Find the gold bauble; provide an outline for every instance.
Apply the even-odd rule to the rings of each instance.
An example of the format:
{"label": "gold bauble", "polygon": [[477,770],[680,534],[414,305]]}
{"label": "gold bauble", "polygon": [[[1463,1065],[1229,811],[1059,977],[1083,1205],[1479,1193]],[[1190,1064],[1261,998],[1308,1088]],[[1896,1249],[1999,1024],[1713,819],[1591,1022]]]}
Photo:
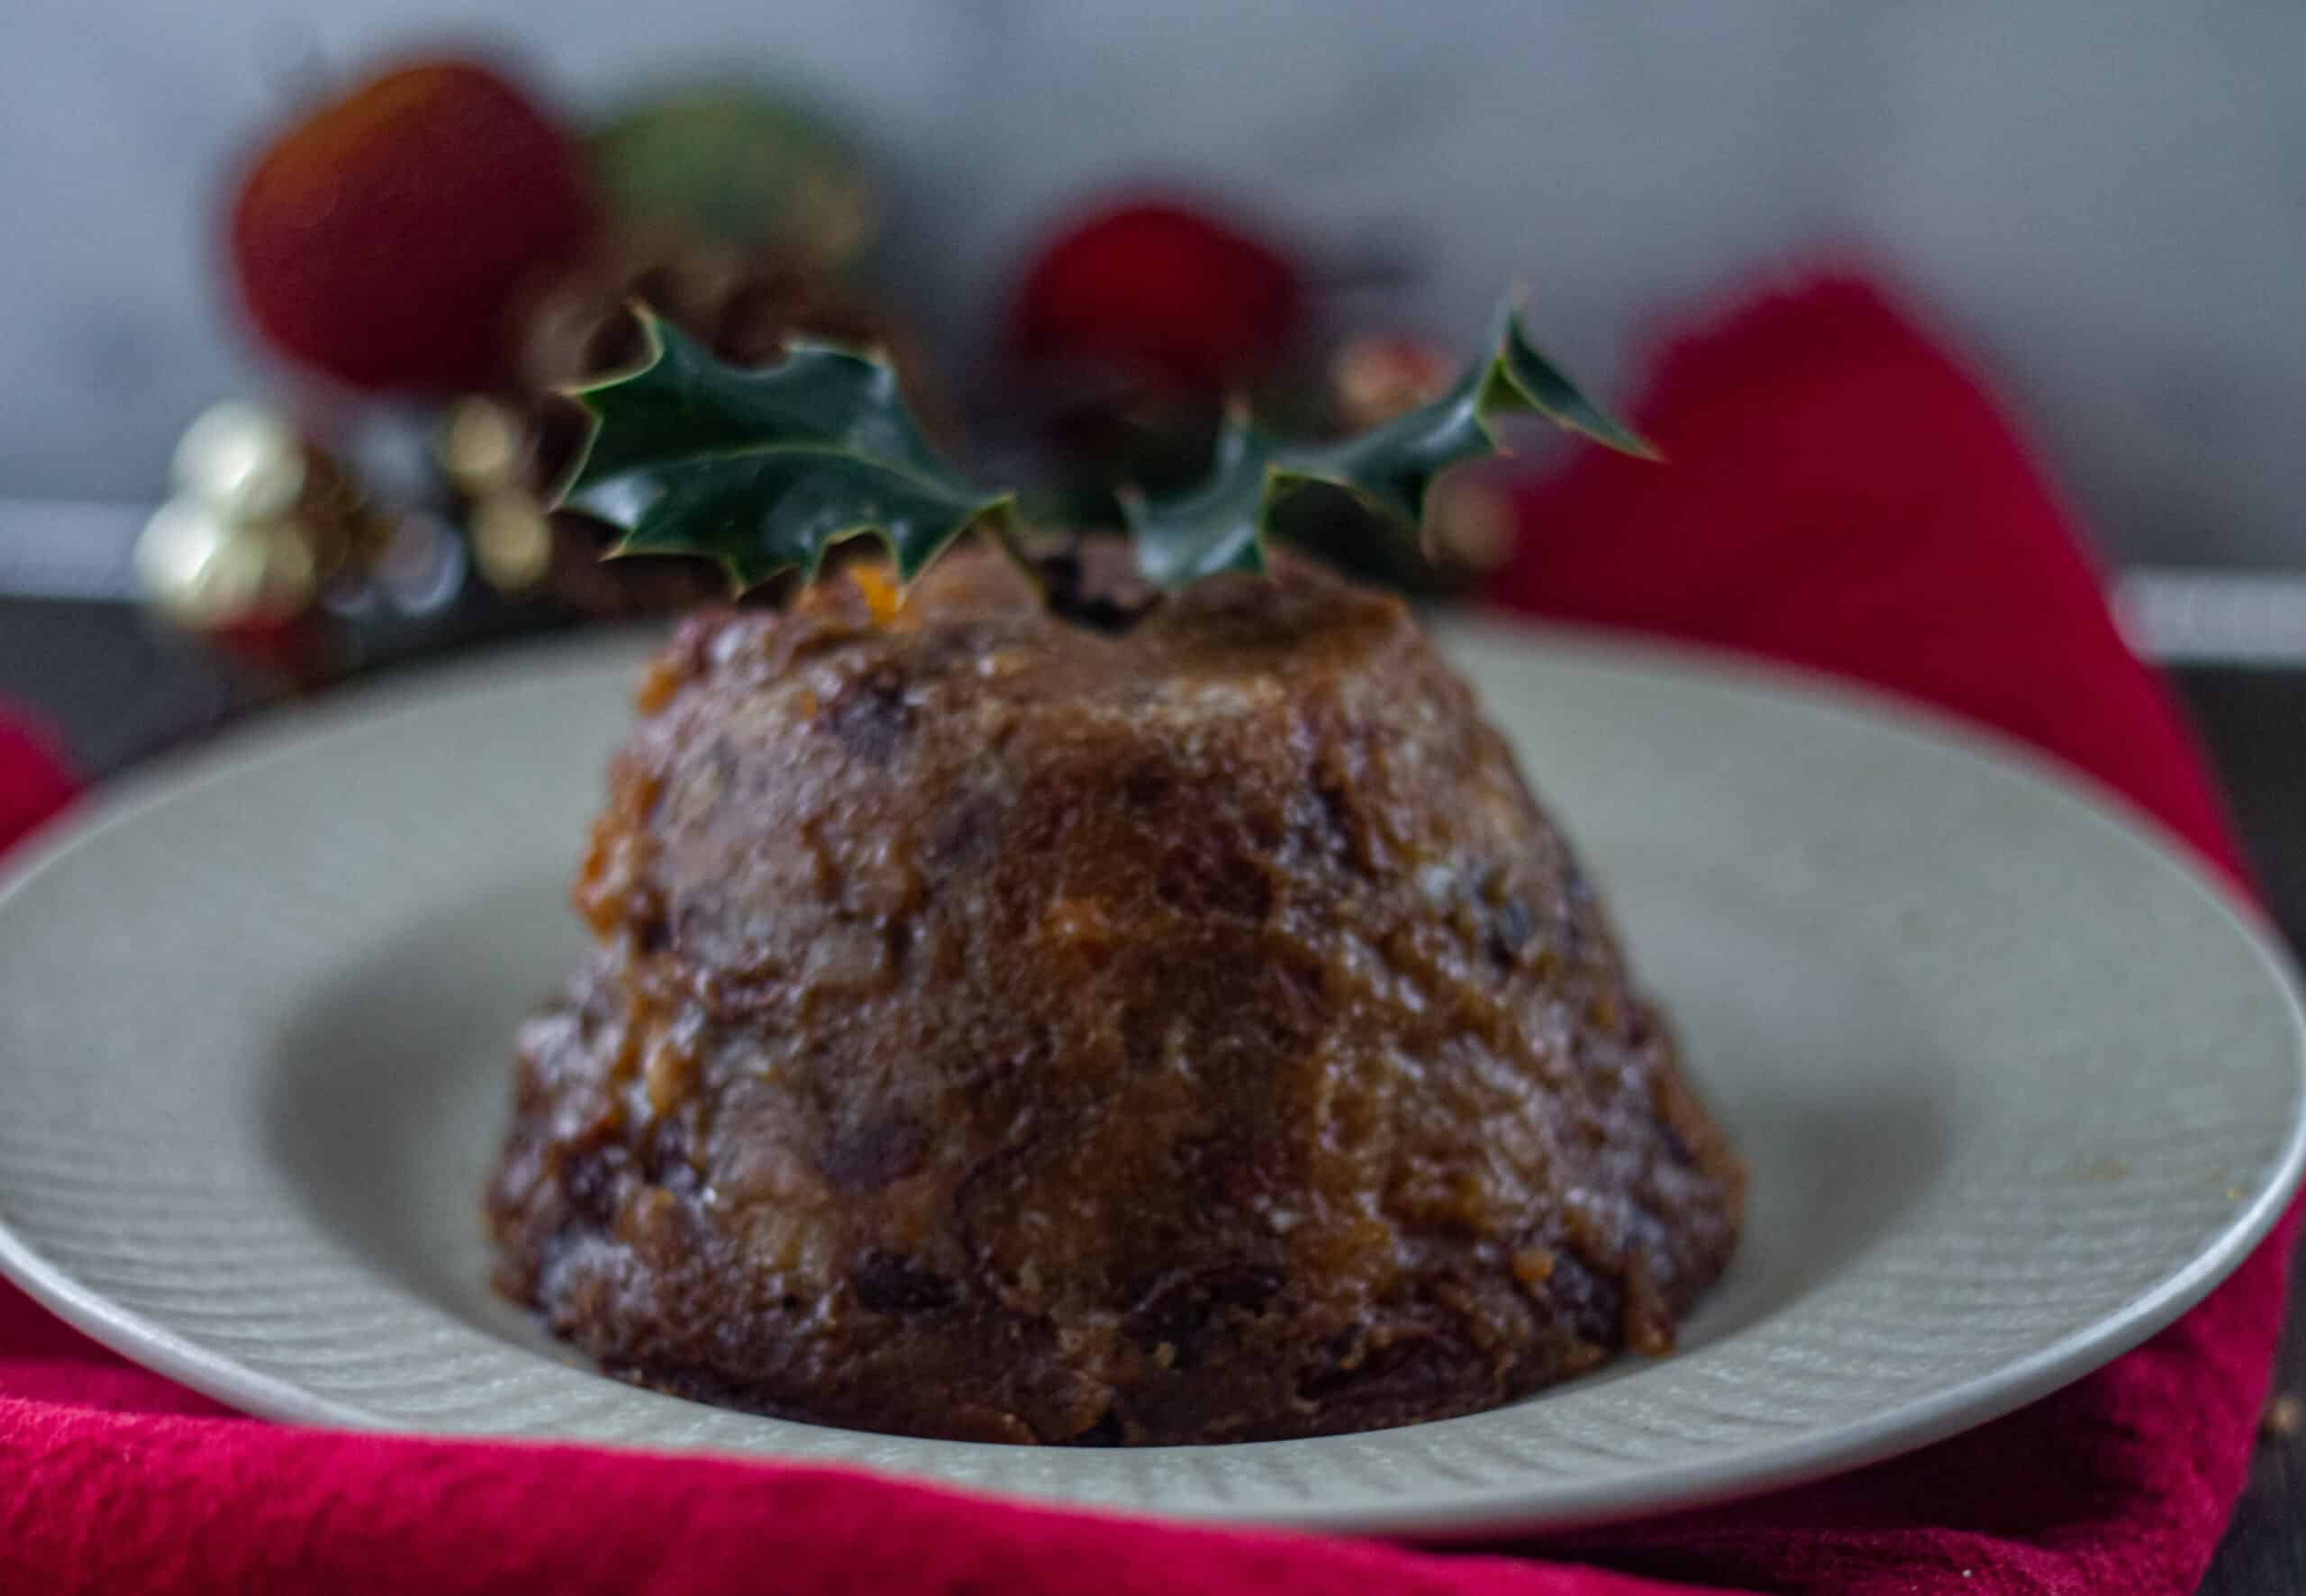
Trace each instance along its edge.
{"label": "gold bauble", "polygon": [[1512,553],[1519,524],[1512,500],[1497,484],[1475,478],[1445,478],[1436,485],[1427,513],[1425,537],[1436,557],[1475,573],[1487,574],[1503,567]]}
{"label": "gold bauble", "polygon": [[246,402],[230,401],[212,406],[195,420],[180,439],[172,460],[172,476],[179,494],[233,519],[252,520],[279,514],[295,504],[306,489],[308,473],[305,448],[292,426],[277,413]]}
{"label": "gold bauble", "polygon": [[1338,350],[1330,364],[1330,379],[1333,402],[1339,422],[1349,433],[1369,430],[1443,394],[1455,375],[1448,361],[1434,347],[1399,334],[1366,334],[1351,339]]}
{"label": "gold bauble", "polygon": [[530,430],[526,418],[511,406],[495,399],[477,396],[460,399],[449,409],[440,431],[436,450],[443,470],[463,494],[477,496],[511,485],[524,473],[531,447]]}
{"label": "gold bauble", "polygon": [[178,623],[201,630],[218,630],[251,623],[286,620],[302,612],[315,598],[320,575],[312,530],[292,517],[238,520],[205,500],[183,495],[164,503],[150,520],[134,549],[134,564],[141,587],[156,608]]}
{"label": "gold bauble", "polygon": [[473,505],[468,525],[475,562],[486,580],[501,592],[516,593],[529,589],[543,579],[551,567],[554,534],[549,514],[536,496],[517,489],[508,489],[486,495]]}

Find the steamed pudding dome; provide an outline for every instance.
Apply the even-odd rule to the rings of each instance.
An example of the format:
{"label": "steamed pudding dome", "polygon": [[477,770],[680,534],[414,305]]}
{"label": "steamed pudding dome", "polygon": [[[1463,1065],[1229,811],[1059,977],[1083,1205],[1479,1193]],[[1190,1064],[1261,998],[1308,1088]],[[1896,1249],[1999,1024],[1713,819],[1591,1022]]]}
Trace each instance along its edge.
{"label": "steamed pudding dome", "polygon": [[964,549],[932,569],[893,615],[847,580],[810,588],[789,612],[719,612],[687,622],[649,674],[576,890],[596,941],[567,993],[522,1033],[515,1117],[490,1204],[507,1289],[617,1373],[707,1400],[835,1425],[955,1438],[1056,1443],[1219,1441],[1377,1428],[1493,1407],[1630,1347],[1655,1352],[1729,1257],[1740,1218],[1739,1166],[1680,1075],[1670,1030],[1634,987],[1594,892],[1470,696],[1398,602],[1304,565],[1197,584],[1118,636],[1052,618],[999,556]]}

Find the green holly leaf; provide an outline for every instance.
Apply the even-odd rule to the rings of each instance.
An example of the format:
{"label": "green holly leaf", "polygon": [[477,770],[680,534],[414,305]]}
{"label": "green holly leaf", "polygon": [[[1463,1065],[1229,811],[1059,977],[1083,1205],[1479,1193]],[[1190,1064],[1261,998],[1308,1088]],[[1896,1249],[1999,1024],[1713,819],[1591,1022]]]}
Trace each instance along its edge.
{"label": "green holly leaf", "polygon": [[1385,520],[1414,532],[1421,527],[1431,486],[1452,466],[1500,452],[1491,419],[1506,413],[1532,413],[1627,454],[1657,458],[1648,443],[1602,411],[1531,343],[1512,309],[1502,311],[1486,355],[1442,395],[1364,434],[1324,444],[1284,446],[1261,437],[1239,415],[1230,417],[1206,484],[1158,502],[1123,500],[1139,570],[1150,582],[1170,591],[1223,570],[1263,571],[1266,540],[1276,505],[1311,482],[1342,489]]}
{"label": "green holly leaf", "polygon": [[1006,543],[1011,494],[990,493],[961,476],[930,443],[903,401],[895,374],[884,359],[831,345],[795,342],[778,364],[752,371],[725,366],[676,330],[643,310],[649,356],[638,368],[573,390],[593,421],[586,445],[557,502],[608,521],[623,533],[617,554],[679,553],[710,557],[726,567],[740,591],[794,567],[813,579],[832,546],[853,536],[874,535],[888,549],[901,580],[909,581],[965,532],[983,527]]}
{"label": "green holly leaf", "polygon": [[[741,590],[794,567],[814,578],[833,545],[855,536],[877,537],[907,582],[968,530],[984,530],[1032,576],[1009,494],[988,491],[965,477],[932,447],[903,403],[894,372],[877,358],[826,344],[796,343],[777,365],[754,371],[731,367],[661,321],[641,311],[649,358],[635,370],[574,390],[593,421],[586,447],[558,502],[604,519],[624,533],[615,552],[696,554],[721,561]],[[1492,418],[1514,412],[1534,413],[1625,452],[1655,458],[1644,440],[1604,413],[1531,344],[1511,309],[1502,313],[1487,354],[1440,397],[1362,436],[1323,444],[1282,445],[1257,432],[1241,413],[1229,415],[1206,482],[1154,503],[1124,494],[1124,511],[1139,568],[1162,591],[1224,571],[1260,572],[1276,505],[1311,483],[1343,490],[1391,522],[1417,530],[1433,483],[1455,464],[1498,452]]]}
{"label": "green holly leaf", "polygon": [[1230,570],[1261,572],[1265,569],[1264,530],[1276,493],[1270,444],[1250,427],[1245,412],[1237,407],[1229,412],[1214,451],[1210,477],[1199,486],[1151,503],[1132,489],[1120,496],[1138,566],[1147,578],[1164,590],[1180,589],[1201,577]]}

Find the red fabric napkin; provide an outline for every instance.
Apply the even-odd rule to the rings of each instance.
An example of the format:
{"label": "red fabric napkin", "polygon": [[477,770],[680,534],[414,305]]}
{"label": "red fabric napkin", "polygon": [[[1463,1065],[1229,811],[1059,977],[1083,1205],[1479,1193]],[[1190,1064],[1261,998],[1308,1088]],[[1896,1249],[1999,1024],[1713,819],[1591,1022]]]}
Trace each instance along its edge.
{"label": "red fabric napkin", "polygon": [[77,784],[67,772],[51,742],[27,714],[0,701],[0,849],[4,849],[64,806],[77,794]]}
{"label": "red fabric napkin", "polygon": [[[722,1461],[313,1432],[241,1419],[108,1355],[0,1288],[0,1590],[51,1592],[681,1592],[781,1591],[1234,1592],[1269,1596],[1381,1591],[1609,1596],[1702,1587],[1825,1592],[2180,1592],[2194,1585],[2240,1486],[2265,1383],[2292,1223],[2182,1323],[2079,1384],[1971,1435],[1833,1482],[1711,1512],[1470,1555],[1046,1512],[861,1476]],[[1590,453],[1523,496],[1524,551],[1498,585],[1501,600],[1536,611],[1702,639],[1869,679],[2029,739],[2125,794],[2230,875],[2238,866],[2200,763],[2161,688],[2124,650],[2064,517],[1977,388],[1866,286],[1832,281],[1760,304],[1668,356],[1643,421],[1674,463],[1661,470]],[[68,790],[32,743],[0,732],[0,838]]]}

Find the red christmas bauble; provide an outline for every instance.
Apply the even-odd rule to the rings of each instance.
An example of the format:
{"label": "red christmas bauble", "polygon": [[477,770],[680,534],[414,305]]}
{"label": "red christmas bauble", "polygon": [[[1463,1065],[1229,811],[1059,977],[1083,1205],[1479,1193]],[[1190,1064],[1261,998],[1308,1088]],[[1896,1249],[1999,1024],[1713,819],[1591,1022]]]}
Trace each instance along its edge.
{"label": "red christmas bauble", "polygon": [[1275,249],[1206,215],[1174,203],[1148,200],[1107,208],[1062,232],[1043,249],[1027,271],[1014,310],[1012,332],[1017,351],[1030,361],[1112,367],[1132,376],[1196,391],[1221,389],[1267,371],[1294,339],[1303,308],[1304,287],[1297,268]]}
{"label": "red christmas bauble", "polygon": [[230,252],[241,299],[263,337],[289,357],[365,390],[447,392],[490,385],[505,370],[505,310],[516,288],[538,268],[572,255],[592,231],[593,207],[576,143],[522,92],[486,67],[446,59],[390,69],[317,112],[259,153],[238,187],[230,215]]}

